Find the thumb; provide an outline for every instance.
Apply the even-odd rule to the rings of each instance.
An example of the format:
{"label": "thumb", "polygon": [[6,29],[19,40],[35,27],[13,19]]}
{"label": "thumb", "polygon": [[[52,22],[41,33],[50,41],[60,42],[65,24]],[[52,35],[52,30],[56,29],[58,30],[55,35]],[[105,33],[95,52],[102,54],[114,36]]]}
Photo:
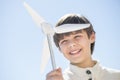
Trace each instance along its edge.
{"label": "thumb", "polygon": [[62,69],[59,67],[57,70],[57,71],[62,72]]}

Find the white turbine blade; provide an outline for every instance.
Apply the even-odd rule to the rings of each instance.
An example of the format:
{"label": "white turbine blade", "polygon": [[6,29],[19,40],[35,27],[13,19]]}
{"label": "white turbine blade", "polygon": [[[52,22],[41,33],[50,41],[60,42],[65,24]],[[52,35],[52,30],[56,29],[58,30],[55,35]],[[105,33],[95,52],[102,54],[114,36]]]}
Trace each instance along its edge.
{"label": "white turbine blade", "polygon": [[42,18],[42,17],[38,15],[38,13],[31,8],[25,1],[24,4],[25,7],[28,11],[37,25],[40,26],[42,25],[40,24],[46,21]]}
{"label": "white turbine blade", "polygon": [[35,11],[25,2],[24,1],[24,5],[25,7],[28,11],[37,25],[42,27],[42,29],[45,34],[49,34],[54,33],[54,30],[53,30],[51,25],[49,23],[45,22],[45,20]]}
{"label": "white turbine blade", "polygon": [[40,69],[41,75],[43,73],[48,62],[50,57],[50,53],[48,43],[47,38],[45,38],[45,41],[43,45],[44,45],[43,48],[42,56],[41,57],[41,62]]}
{"label": "white turbine blade", "polygon": [[52,34],[50,35],[54,34],[54,29],[51,27],[53,26],[48,23],[42,23],[41,25],[42,31],[46,34]]}
{"label": "white turbine blade", "polygon": [[[41,26],[42,29],[45,34],[48,35],[48,34],[53,35],[54,31],[51,27],[51,25],[49,23],[45,22],[45,21],[42,17],[38,15],[38,13],[33,10],[28,4],[24,2],[24,5],[25,7],[28,11],[37,25],[40,26]],[[50,55],[50,51],[53,51],[49,49],[50,47],[49,43],[48,45],[49,40],[48,42],[46,38],[45,42],[42,55],[41,60],[41,67],[40,65],[41,69],[40,67],[41,73],[43,73],[46,66],[48,62]],[[51,49],[52,49],[52,48],[51,47]],[[52,54],[53,54],[53,53],[52,52]]]}

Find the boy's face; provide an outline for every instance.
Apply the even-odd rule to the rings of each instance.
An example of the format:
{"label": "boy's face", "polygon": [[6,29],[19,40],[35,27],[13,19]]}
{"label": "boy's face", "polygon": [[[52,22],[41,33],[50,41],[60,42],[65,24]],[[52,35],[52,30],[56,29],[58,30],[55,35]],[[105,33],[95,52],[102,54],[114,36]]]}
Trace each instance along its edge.
{"label": "boy's face", "polygon": [[96,34],[92,33],[89,39],[88,36],[86,32],[87,31],[81,30],[79,33],[73,32],[69,35],[64,36],[64,38],[60,40],[59,45],[60,50],[68,60],[72,63],[76,64],[83,63],[91,59],[91,53],[90,49],[91,43],[93,43],[95,40],[95,35]]}

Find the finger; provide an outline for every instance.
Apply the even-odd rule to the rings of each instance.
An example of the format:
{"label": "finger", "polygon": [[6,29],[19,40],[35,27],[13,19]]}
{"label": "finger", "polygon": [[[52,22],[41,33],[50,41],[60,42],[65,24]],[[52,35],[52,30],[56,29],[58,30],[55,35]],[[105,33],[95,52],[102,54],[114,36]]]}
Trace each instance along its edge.
{"label": "finger", "polygon": [[59,69],[56,69],[47,74],[47,76],[51,76],[58,75],[62,75],[62,73],[61,68],[57,68]]}
{"label": "finger", "polygon": [[61,74],[62,74],[62,69],[60,67],[56,70]]}
{"label": "finger", "polygon": [[50,76],[45,78],[47,79],[45,80],[63,80],[63,77],[61,76]]}

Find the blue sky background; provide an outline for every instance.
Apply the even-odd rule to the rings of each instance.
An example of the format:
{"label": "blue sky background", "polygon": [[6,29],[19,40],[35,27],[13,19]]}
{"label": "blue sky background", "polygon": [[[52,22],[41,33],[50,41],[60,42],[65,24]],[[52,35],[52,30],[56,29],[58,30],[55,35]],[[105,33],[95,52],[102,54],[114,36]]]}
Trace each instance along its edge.
{"label": "blue sky background", "polygon": [[[31,17],[23,5],[23,1],[25,1],[42,16],[49,22],[54,26],[60,17],[68,13],[77,13],[81,14],[85,16],[90,20],[93,25],[96,32],[96,43],[95,50],[93,56],[93,58],[99,60],[100,63],[105,66],[108,67],[120,70],[120,18],[120,1],[118,0],[1,0],[0,3],[0,80],[45,80],[46,73],[48,72],[52,69],[51,67],[50,60],[44,72],[41,76],[40,71],[40,63],[42,52],[43,45],[44,35],[41,31],[36,25],[33,21]],[[67,67],[69,63],[57,49],[54,45],[54,49],[55,57],[57,65],[58,66],[60,66],[63,70]]]}

